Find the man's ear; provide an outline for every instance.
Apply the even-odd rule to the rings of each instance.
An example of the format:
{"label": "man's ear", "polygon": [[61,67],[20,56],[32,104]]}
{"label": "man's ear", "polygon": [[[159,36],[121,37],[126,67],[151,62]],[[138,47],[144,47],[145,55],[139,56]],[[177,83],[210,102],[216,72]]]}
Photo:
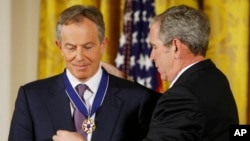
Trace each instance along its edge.
{"label": "man's ear", "polygon": [[173,39],[173,42],[172,43],[174,47],[174,49],[173,49],[175,53],[174,55],[176,59],[178,59],[182,58],[183,52],[183,43],[177,38]]}
{"label": "man's ear", "polygon": [[61,49],[60,43],[57,39],[55,42],[55,43],[58,48]]}
{"label": "man's ear", "polygon": [[63,56],[62,48],[60,43],[57,39],[55,42],[55,43],[61,54]]}
{"label": "man's ear", "polygon": [[174,51],[176,52],[180,50],[181,45],[181,41],[177,38],[173,39],[172,43],[174,47]]}
{"label": "man's ear", "polygon": [[102,42],[101,45],[101,53],[104,53],[105,49],[106,50],[108,42],[108,38],[105,37]]}

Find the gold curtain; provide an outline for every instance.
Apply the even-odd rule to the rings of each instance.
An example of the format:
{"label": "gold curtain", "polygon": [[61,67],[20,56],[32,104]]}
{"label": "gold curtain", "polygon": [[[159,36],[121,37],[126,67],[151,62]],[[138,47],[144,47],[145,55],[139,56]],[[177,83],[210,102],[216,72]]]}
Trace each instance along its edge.
{"label": "gold curtain", "polygon": [[208,15],[211,25],[211,36],[209,48],[207,55],[207,57],[211,58],[215,63],[225,74],[229,80],[237,105],[240,118],[240,123],[247,123],[248,111],[248,83],[248,72],[249,64],[248,60],[249,32],[249,0],[238,0],[224,1],[220,0],[216,1],[205,0],[203,4],[204,12]]}
{"label": "gold curtain", "polygon": [[[229,80],[238,108],[240,119],[240,123],[243,124],[249,123],[248,108],[249,104],[248,97],[248,71],[249,65],[248,61],[249,31],[249,0],[233,0],[229,1],[221,0],[216,1],[204,0],[155,0],[155,6],[156,14],[163,12],[166,8],[180,4],[185,4],[204,11],[209,18],[211,25],[211,38],[207,55],[207,57],[212,59],[215,63],[225,74]],[[123,13],[125,0],[41,0],[40,23],[39,61],[38,72],[38,79],[43,78],[57,74],[62,72],[65,67],[60,53],[55,45],[55,29],[56,21],[59,15],[65,8],[75,4],[93,5],[99,8],[103,14],[106,25],[106,35],[109,39],[108,47],[102,59],[107,62],[113,64],[116,56],[116,53],[119,47],[119,39],[122,28]],[[164,82],[164,89],[166,90],[168,86],[168,83]]]}

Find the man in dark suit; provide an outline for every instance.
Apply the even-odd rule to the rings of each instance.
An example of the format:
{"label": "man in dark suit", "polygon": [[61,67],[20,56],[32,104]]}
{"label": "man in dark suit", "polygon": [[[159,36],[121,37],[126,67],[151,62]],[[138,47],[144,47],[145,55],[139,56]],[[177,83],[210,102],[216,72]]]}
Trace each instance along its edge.
{"label": "man in dark suit", "polygon": [[[180,5],[168,9],[164,12],[154,18],[150,25],[149,41],[152,46],[152,51],[150,57],[154,62],[163,80],[168,80],[171,84],[168,90],[159,99],[154,111],[150,125],[149,132],[143,141],[229,141],[229,128],[231,124],[238,124],[239,122],[236,104],[227,79],[224,74],[220,71],[210,59],[205,59],[206,52],[208,48],[210,29],[209,21],[205,15],[200,11],[184,5]],[[108,64],[102,65],[113,74],[119,74],[120,72],[114,67]]]}
{"label": "man in dark suit", "polygon": [[[97,141],[136,141],[141,140],[146,135],[153,110],[159,95],[155,92],[133,82],[125,80],[109,74],[100,65],[101,56],[106,46],[107,42],[102,14],[95,7],[86,7],[79,5],[75,5],[62,12],[57,24],[57,39],[56,44],[65,60],[66,68],[62,74],[41,80],[32,82],[20,87],[17,97],[9,134],[9,141],[51,141],[53,137],[53,141],[71,140],[75,140],[80,137],[80,140]],[[80,124],[73,124],[77,119],[75,114],[80,112],[82,120]],[[83,98],[79,96],[80,92],[80,86],[84,86]],[[82,130],[76,132],[77,125],[81,126],[84,121]],[[75,87],[79,88],[76,91]]]}
{"label": "man in dark suit", "polygon": [[154,111],[149,131],[146,137],[143,141],[229,141],[229,126],[232,124],[238,124],[238,116],[236,104],[227,79],[224,74],[220,71],[210,59],[205,59],[206,52],[208,48],[210,29],[209,21],[205,15],[200,11],[184,5],[181,5],[170,8],[155,18],[150,27],[149,39],[152,46],[152,51],[150,57],[154,62],[160,73],[162,79],[171,82],[170,87],[158,101],[157,105]]}

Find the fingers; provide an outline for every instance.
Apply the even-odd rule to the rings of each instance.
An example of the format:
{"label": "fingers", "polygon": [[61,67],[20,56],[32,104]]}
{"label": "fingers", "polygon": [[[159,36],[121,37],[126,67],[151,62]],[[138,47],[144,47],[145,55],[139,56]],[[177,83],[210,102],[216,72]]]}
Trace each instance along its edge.
{"label": "fingers", "polygon": [[55,135],[52,136],[52,140],[55,141],[86,141],[81,135],[76,132],[72,132],[64,130],[58,130]]}
{"label": "fingers", "polygon": [[58,130],[54,136],[53,134],[52,140],[55,141],[67,141],[68,135],[66,134],[69,134],[69,131],[63,130]]}
{"label": "fingers", "polygon": [[58,130],[56,133],[56,135],[61,135],[62,136],[67,132],[69,131],[63,130]]}
{"label": "fingers", "polygon": [[118,77],[122,78],[126,78],[124,73],[118,69],[114,66],[105,62],[101,61],[101,66],[109,73]]}

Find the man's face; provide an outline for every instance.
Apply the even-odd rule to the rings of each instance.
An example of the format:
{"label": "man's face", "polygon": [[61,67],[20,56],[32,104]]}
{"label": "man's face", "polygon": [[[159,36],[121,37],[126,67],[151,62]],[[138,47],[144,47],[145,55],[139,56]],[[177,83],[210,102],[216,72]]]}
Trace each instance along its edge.
{"label": "man's face", "polygon": [[173,45],[169,46],[165,46],[164,44],[160,39],[158,35],[160,26],[161,25],[157,22],[151,26],[149,36],[149,40],[152,47],[152,51],[150,55],[150,59],[154,61],[159,73],[161,74],[161,78],[162,80],[166,80],[170,82],[172,82],[174,78],[176,75],[174,64],[175,47]]}
{"label": "man's face", "polygon": [[84,82],[85,81],[92,77],[97,71],[99,67],[102,54],[104,51],[106,44],[106,39],[103,41],[101,43],[98,37],[98,33],[97,26],[91,21],[85,18],[79,23],[72,23],[67,25],[63,25],[61,32],[61,43],[57,42],[57,45],[59,48],[63,57],[64,57],[65,63],[70,72],[79,80]]}

